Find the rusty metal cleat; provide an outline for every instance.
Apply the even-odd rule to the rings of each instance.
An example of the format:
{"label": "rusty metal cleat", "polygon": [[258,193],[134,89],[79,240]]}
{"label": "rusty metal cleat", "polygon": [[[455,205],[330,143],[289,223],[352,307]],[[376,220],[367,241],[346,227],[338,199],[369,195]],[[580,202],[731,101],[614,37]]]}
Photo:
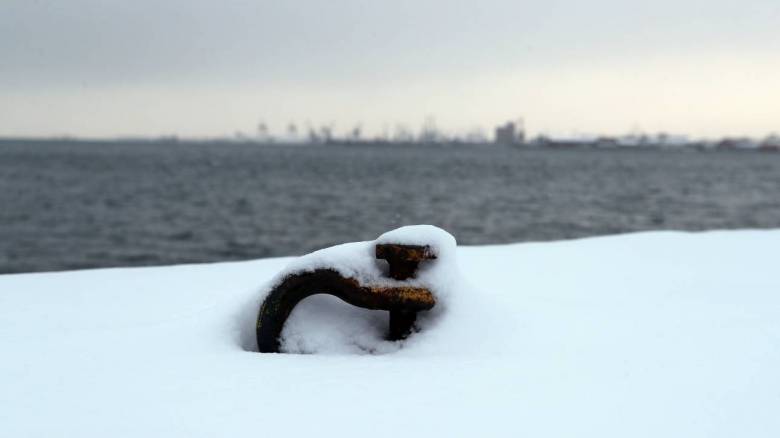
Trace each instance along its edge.
{"label": "rusty metal cleat", "polygon": [[[388,340],[398,340],[406,338],[413,329],[417,312],[429,310],[434,307],[436,300],[431,291],[426,288],[408,285],[390,286],[362,285],[355,279],[343,276],[333,269],[324,268],[313,271],[293,274],[287,277],[270,292],[260,307],[256,329],[258,348],[260,352],[279,352],[280,345],[279,339],[285,323],[295,306],[306,297],[321,293],[333,295],[352,305],[373,310],[385,310],[389,312],[389,331],[387,336]],[[388,264],[388,276],[396,280],[403,281],[414,277],[421,261],[436,259],[436,254],[428,245],[376,244],[376,258],[386,260]]]}

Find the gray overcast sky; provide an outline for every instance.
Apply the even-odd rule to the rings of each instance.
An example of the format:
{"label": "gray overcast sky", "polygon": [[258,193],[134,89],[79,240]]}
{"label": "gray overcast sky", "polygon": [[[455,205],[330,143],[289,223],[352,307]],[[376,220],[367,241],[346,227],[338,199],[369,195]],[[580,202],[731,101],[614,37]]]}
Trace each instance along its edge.
{"label": "gray overcast sky", "polygon": [[288,122],[334,123],[344,131],[358,121],[373,133],[400,123],[417,128],[426,115],[434,115],[440,127],[461,132],[479,125],[488,128],[506,119],[525,116],[530,131],[564,135],[576,133],[624,133],[634,129],[703,135],[761,135],[780,130],[780,0],[530,1],[502,1],[459,2],[436,0],[394,1],[278,1],[132,0],[1,0],[0,5],[0,135],[73,135],[96,136],[177,134],[187,136],[225,135],[240,130],[251,133],[261,118],[280,134]]}

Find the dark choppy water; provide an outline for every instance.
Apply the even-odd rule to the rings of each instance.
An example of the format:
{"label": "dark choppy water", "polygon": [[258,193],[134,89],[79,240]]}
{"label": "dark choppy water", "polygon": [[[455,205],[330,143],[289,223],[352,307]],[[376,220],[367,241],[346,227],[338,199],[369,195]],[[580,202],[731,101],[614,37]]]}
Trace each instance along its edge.
{"label": "dark choppy water", "polygon": [[0,146],[0,272],[14,272],[228,260],[297,254],[346,241],[371,239],[386,230],[405,224],[432,223],[451,231],[464,245],[557,239],[652,229],[702,230],[715,228],[780,227],[780,154],[712,152],[526,150],[492,147],[310,147],[209,144],[183,145],[2,142]]}

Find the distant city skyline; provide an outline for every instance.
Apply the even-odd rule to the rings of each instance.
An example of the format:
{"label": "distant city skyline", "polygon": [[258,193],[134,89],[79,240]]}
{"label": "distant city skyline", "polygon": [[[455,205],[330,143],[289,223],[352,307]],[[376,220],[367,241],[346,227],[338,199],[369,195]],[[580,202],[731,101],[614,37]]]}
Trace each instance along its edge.
{"label": "distant city skyline", "polygon": [[467,4],[437,0],[376,3],[356,0],[283,2],[181,0],[124,2],[89,0],[53,1],[5,0],[0,6],[0,136],[59,136],[101,137],[177,135],[184,137],[232,136],[238,131],[253,135],[260,120],[274,133],[282,134],[289,123],[332,124],[344,132],[359,124],[365,136],[376,136],[401,124],[417,132],[430,115],[441,130],[462,135],[481,127],[489,137],[497,124],[523,116],[528,135],[625,134],[632,132],[659,132],[709,138],[749,136],[758,138],[780,131],[780,5],[775,0],[626,2],[617,0],[571,1],[489,1]]}

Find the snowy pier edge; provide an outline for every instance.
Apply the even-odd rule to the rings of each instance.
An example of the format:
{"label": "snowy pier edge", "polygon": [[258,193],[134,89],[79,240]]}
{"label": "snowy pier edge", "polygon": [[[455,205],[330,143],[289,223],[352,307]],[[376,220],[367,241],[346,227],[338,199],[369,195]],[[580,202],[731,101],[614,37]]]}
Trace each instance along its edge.
{"label": "snowy pier edge", "polygon": [[780,435],[780,373],[780,278],[777,261],[780,230],[746,230],[696,233],[652,232],[557,242],[457,248],[457,262],[463,277],[454,278],[445,305],[421,330],[401,344],[378,340],[386,321],[375,313],[323,297],[312,297],[298,305],[285,330],[290,349],[311,354],[261,355],[250,350],[261,289],[294,259],[281,258],[232,263],[0,275],[0,436],[254,436],[259,432],[273,436],[396,436],[400,424],[407,436],[460,436],[729,437],[733,436],[772,437]]}

